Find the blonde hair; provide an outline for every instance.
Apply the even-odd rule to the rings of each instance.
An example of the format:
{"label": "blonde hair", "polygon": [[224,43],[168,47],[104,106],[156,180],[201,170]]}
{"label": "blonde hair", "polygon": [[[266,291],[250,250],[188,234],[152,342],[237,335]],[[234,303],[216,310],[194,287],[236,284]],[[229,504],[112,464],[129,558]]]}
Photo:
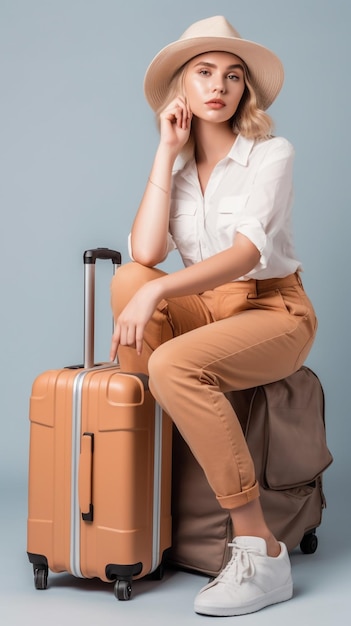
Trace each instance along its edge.
{"label": "blonde hair", "polygon": [[240,133],[245,137],[261,140],[271,138],[274,127],[274,123],[271,117],[263,110],[258,105],[258,99],[250,78],[249,71],[245,63],[243,63],[244,73],[245,89],[238,107],[231,121],[235,133]]}
{"label": "blonde hair", "polygon": [[[260,140],[271,138],[274,127],[274,123],[271,117],[263,110],[258,107],[258,98],[250,78],[249,70],[243,61],[245,89],[238,107],[233,117],[229,122],[232,125],[233,133],[240,133],[245,137]],[[158,128],[160,128],[160,115],[164,109],[168,106],[177,95],[186,97],[184,81],[186,69],[188,62],[175,73],[170,82],[168,90],[167,96],[162,105],[156,112],[156,117]],[[181,154],[188,157],[193,154],[194,148],[194,139],[191,131],[189,139]]]}

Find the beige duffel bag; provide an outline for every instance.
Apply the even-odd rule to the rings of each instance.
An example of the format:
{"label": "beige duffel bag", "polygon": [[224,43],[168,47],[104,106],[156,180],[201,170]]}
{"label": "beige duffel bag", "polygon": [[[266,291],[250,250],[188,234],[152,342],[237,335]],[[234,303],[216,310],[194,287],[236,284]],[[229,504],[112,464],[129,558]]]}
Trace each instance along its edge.
{"label": "beige duffel bag", "polygon": [[[267,523],[278,539],[286,543],[289,551],[299,545],[304,553],[312,553],[316,550],[318,541],[315,531],[321,522],[325,500],[322,487],[322,475],[333,459],[326,442],[324,414],[324,392],[317,376],[309,367],[303,366],[291,376],[280,381],[244,391],[231,392],[228,396],[240,420],[256,469],[256,475],[260,485],[261,500]],[[234,537],[228,512],[220,507],[200,467],[178,431],[174,428],[173,449],[173,475],[172,498],[173,542],[167,559],[171,565],[213,576],[217,575],[229,559],[228,543]]]}

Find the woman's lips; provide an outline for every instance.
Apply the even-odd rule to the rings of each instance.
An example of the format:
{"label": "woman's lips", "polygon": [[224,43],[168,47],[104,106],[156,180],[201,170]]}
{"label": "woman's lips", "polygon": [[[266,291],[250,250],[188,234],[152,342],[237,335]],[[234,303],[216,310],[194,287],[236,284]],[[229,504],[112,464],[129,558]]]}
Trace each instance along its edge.
{"label": "woman's lips", "polygon": [[219,109],[224,107],[225,105],[225,103],[220,99],[213,99],[211,100],[206,102],[205,104],[211,108],[215,109]]}

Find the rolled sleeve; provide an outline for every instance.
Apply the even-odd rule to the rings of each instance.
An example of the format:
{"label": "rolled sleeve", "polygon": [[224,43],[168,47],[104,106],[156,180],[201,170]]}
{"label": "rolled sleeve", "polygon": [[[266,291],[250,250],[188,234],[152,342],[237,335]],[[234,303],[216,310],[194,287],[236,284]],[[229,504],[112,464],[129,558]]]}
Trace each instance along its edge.
{"label": "rolled sleeve", "polygon": [[237,231],[245,236],[253,243],[260,253],[260,260],[258,266],[261,269],[265,269],[272,250],[272,244],[263,227],[259,220],[253,217],[249,217],[237,226]]}

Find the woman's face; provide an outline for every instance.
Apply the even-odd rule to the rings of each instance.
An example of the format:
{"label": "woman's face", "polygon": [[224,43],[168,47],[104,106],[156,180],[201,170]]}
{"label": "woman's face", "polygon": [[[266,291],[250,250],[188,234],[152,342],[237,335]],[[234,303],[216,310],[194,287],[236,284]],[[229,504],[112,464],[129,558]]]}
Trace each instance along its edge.
{"label": "woman's face", "polygon": [[200,55],[192,59],[187,66],[184,80],[185,92],[192,113],[198,118],[216,123],[222,123],[230,120],[236,111],[239,104],[245,88],[243,64],[239,58],[232,54],[224,52],[208,52]]}

